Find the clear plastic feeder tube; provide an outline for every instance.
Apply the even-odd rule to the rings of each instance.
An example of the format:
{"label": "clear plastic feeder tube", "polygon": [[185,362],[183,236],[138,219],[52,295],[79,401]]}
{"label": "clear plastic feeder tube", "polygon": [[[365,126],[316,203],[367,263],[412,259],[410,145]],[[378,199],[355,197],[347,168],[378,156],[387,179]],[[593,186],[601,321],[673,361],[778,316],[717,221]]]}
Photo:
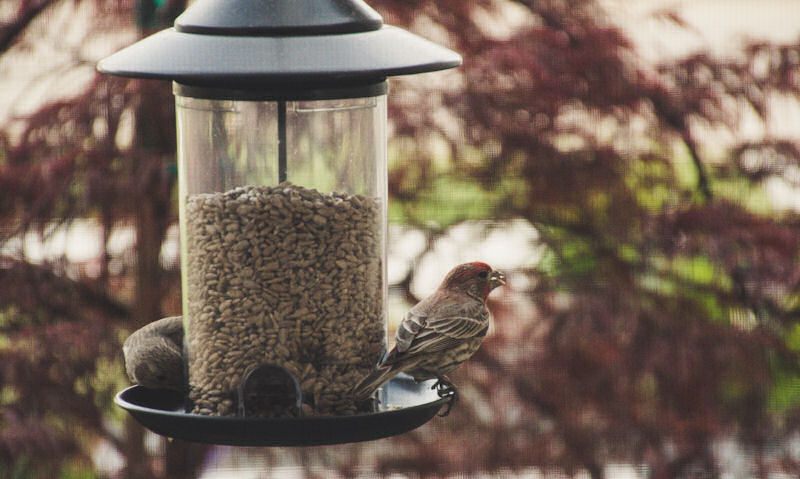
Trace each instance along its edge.
{"label": "clear plastic feeder tube", "polygon": [[290,372],[301,386],[303,406],[298,412],[277,396],[246,409],[256,416],[275,417],[303,414],[351,414],[359,411],[348,391],[373,367],[386,345],[385,303],[386,299],[385,260],[387,186],[386,169],[386,94],[345,99],[261,101],[196,98],[177,93],[176,98],[178,145],[183,308],[188,352],[189,396],[195,414],[233,415],[242,410],[239,384],[247,372],[263,364],[277,364]]}

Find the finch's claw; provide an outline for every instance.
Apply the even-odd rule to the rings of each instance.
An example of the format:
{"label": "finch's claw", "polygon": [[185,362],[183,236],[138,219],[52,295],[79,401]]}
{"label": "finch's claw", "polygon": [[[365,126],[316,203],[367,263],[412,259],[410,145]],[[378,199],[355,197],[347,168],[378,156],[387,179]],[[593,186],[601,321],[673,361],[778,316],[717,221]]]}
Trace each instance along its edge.
{"label": "finch's claw", "polygon": [[458,396],[457,389],[450,381],[445,378],[439,378],[437,382],[432,387],[437,393],[440,398],[448,398],[447,409],[442,413],[437,416],[444,417],[449,415],[453,405],[456,401]]}

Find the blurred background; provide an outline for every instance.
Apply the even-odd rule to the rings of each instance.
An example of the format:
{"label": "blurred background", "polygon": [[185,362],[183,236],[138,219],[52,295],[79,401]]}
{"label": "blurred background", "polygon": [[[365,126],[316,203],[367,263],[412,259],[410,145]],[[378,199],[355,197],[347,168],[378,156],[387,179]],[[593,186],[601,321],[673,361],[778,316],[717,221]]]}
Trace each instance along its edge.
{"label": "blurred background", "polygon": [[390,328],[457,263],[481,259],[506,272],[510,283],[489,298],[496,320],[480,352],[452,376],[462,395],[451,414],[408,434],[367,443],[309,448],[232,448],[169,441],[145,431],[112,403],[114,394],[127,385],[120,346],[130,332],[155,319],[180,313],[174,118],[171,84],[97,75],[95,61],[172,22],[187,0],[2,0],[0,12],[0,478],[106,479],[373,477],[791,478],[800,476],[800,26],[800,2],[788,0],[563,0],[548,2],[528,0],[371,0],[386,23],[397,25],[462,53],[465,63],[457,70],[392,80],[389,98]]}

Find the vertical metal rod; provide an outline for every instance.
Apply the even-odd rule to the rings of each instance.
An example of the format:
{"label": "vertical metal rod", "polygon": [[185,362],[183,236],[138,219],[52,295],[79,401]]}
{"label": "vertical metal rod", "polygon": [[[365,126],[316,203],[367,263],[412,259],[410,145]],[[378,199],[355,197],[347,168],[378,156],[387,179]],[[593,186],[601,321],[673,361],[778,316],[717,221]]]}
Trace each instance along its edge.
{"label": "vertical metal rod", "polygon": [[283,182],[287,180],[287,107],[286,101],[278,101],[278,175],[279,183]]}

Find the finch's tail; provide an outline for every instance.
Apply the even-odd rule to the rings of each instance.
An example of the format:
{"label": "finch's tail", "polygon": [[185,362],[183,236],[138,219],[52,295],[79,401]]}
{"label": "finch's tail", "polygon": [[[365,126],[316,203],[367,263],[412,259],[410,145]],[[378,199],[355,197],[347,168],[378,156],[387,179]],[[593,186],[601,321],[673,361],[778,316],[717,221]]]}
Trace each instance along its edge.
{"label": "finch's tail", "polygon": [[378,388],[394,376],[397,372],[389,365],[380,365],[360,381],[352,390],[352,395],[358,400],[363,400],[369,398],[375,391]]}

